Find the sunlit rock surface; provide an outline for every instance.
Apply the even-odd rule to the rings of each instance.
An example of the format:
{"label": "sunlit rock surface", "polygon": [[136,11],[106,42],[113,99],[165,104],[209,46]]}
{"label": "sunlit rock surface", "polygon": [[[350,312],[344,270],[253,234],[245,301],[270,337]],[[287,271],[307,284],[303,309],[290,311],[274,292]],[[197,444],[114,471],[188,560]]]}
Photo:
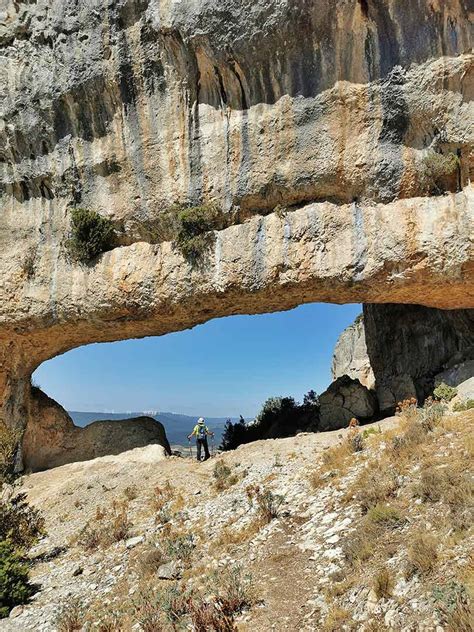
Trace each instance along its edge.
{"label": "sunlit rock surface", "polygon": [[[309,301],[418,303],[441,308],[473,307],[472,209],[473,62],[468,0],[424,1],[232,0],[121,0],[78,3],[68,0],[27,2],[3,0],[0,4],[0,114],[0,196],[0,369],[1,417],[11,425],[42,424],[41,416],[33,419],[29,375],[42,361],[84,343],[168,333],[223,315],[275,311]],[[170,243],[156,244],[151,228],[163,212],[176,203],[196,204],[214,201],[237,222],[219,233],[205,262],[193,268]],[[65,247],[72,208],[80,204],[112,218],[122,244],[86,268],[68,261]],[[442,156],[453,156],[453,169],[445,170]]]}

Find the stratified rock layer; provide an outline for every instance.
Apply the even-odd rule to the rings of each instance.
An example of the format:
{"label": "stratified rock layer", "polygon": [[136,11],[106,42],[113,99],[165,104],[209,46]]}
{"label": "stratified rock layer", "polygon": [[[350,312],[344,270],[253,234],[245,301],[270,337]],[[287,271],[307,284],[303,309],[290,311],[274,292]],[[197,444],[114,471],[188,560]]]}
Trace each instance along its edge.
{"label": "stratified rock layer", "polygon": [[[470,181],[474,87],[468,0],[369,1],[289,0],[92,0],[84,4],[66,0],[27,2],[4,0],[0,8],[1,77],[0,174],[0,376],[1,418],[12,425],[42,424],[42,417],[34,417],[28,378],[43,360],[85,343],[168,333],[223,315],[274,311],[310,301],[419,303],[447,309],[474,306],[472,234],[473,193]],[[199,267],[191,267],[170,243],[156,244],[155,224],[174,203],[196,204],[214,201],[238,223],[218,233],[213,249]],[[65,247],[72,208],[81,204],[113,219],[121,245],[84,268],[67,260]]]}

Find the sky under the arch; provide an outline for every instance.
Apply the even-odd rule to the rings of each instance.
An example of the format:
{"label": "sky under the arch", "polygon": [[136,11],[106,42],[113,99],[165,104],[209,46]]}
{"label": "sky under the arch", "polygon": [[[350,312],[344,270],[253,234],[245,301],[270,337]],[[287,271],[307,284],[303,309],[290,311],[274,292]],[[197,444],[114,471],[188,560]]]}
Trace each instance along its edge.
{"label": "sky under the arch", "polygon": [[160,337],[87,345],[50,360],[39,367],[32,378],[43,390],[69,410],[119,412],[153,410],[205,416],[236,416],[253,417],[268,396],[291,395],[300,401],[309,388],[321,393],[331,381],[330,367],[334,346],[341,331],[350,324],[361,311],[361,306],[353,304],[342,306],[316,303],[300,306],[290,311],[254,316],[236,316],[216,319],[192,329]]}

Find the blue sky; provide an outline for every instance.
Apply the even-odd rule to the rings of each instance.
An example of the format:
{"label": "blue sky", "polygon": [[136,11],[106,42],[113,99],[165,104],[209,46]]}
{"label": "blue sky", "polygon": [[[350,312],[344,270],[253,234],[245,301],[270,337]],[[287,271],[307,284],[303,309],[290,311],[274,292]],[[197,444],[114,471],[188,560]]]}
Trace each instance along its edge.
{"label": "blue sky", "polygon": [[159,337],[89,345],[71,351],[46,362],[38,368],[33,377],[45,392],[70,410],[118,412],[152,410],[207,416],[235,416],[254,417],[267,397],[277,395],[291,395],[300,401],[309,388],[321,393],[331,381],[330,371],[332,354],[338,335],[361,311],[361,305],[334,305],[317,303],[300,306],[292,311],[253,316],[235,316],[213,320],[192,329]]}

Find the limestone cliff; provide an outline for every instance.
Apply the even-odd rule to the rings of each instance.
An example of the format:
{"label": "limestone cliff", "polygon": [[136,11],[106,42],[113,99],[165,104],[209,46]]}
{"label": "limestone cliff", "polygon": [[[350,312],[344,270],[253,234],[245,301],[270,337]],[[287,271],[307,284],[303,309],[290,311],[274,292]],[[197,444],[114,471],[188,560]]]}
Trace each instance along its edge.
{"label": "limestone cliff", "polygon": [[[435,384],[443,380],[454,386],[474,376],[474,310],[440,310],[414,305],[371,305],[364,305],[364,313],[339,336],[333,359],[333,378],[347,375],[376,390],[381,412],[392,412],[398,402],[406,398],[417,397],[421,402],[432,393]],[[367,375],[371,375],[371,384],[366,384]]]}
{"label": "limestone cliff", "polygon": [[[436,307],[457,308],[474,306],[472,235],[473,190],[470,184],[474,84],[469,0],[336,0],[160,0],[0,1],[0,114],[0,198],[0,388],[3,420],[19,425],[42,422],[33,418],[28,376],[42,361],[84,343],[168,333],[223,315],[272,311],[311,301],[419,303]],[[214,200],[235,224],[218,233],[206,263],[193,268],[170,243],[156,243],[151,227],[173,203],[196,204]],[[72,208],[78,204],[112,218],[121,244],[87,267],[68,261],[65,250]]]}
{"label": "limestone cliff", "polygon": [[365,334],[364,320],[361,314],[354,322],[341,333],[338,339],[334,350],[332,364],[332,377],[334,381],[345,375],[358,380],[367,388],[372,389],[375,385],[375,379],[368,355]]}

